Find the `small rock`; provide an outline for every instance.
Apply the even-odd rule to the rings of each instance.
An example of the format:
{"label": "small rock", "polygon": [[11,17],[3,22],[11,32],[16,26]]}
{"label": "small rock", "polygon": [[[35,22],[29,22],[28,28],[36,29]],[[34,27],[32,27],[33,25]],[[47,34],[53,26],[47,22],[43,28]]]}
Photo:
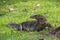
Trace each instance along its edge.
{"label": "small rock", "polygon": [[40,5],[40,3],[36,3],[34,7],[33,7],[35,11]]}
{"label": "small rock", "polygon": [[9,11],[14,11],[15,10],[13,6],[10,5],[9,7]]}
{"label": "small rock", "polygon": [[3,3],[6,3],[6,1],[3,1]]}
{"label": "small rock", "polygon": [[14,8],[9,8],[10,11],[14,11]]}
{"label": "small rock", "polygon": [[38,6],[40,6],[40,4],[35,5]]}

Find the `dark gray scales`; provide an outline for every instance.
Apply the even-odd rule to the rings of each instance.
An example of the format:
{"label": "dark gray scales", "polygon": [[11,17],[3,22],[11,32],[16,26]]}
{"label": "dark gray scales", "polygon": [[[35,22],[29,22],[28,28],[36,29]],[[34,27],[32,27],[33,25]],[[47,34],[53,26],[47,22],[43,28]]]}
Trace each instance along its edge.
{"label": "dark gray scales", "polygon": [[[29,21],[21,23],[23,28],[23,30],[27,30],[30,31],[28,30],[33,31],[38,31],[43,29],[44,27],[43,26],[45,25],[40,25],[40,24],[37,20],[35,21]],[[41,28],[40,29],[40,27],[41,27]]]}
{"label": "dark gray scales", "polygon": [[11,28],[16,28],[16,29],[21,31],[22,29],[20,26],[20,24],[16,24],[15,22],[10,22],[6,25],[9,26],[13,27]]}
{"label": "dark gray scales", "polygon": [[52,35],[58,37],[60,36],[60,25],[59,27],[55,29],[50,32],[49,31],[49,35]]}
{"label": "dark gray scales", "polygon": [[47,27],[51,28],[52,27],[50,23],[49,23],[45,17],[46,16],[44,16],[40,14],[37,14],[30,16],[30,18],[35,19],[37,20],[23,22],[19,24],[14,23],[12,22],[8,23],[8,26],[11,26],[15,28],[19,29],[19,31],[25,30],[28,31],[40,31],[46,28]]}

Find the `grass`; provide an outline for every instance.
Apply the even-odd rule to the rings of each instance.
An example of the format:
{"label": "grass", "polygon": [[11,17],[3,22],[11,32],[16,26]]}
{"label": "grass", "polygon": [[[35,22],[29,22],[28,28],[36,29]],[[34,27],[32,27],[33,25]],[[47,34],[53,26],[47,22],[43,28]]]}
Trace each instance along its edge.
{"label": "grass", "polygon": [[[39,32],[30,32],[22,31],[24,32],[19,32],[15,29],[13,29],[9,27],[6,26],[7,23],[13,21],[17,23],[20,23],[25,21],[32,20],[30,17],[29,19],[30,15],[35,14],[40,14],[45,15],[47,19],[52,25],[55,24],[59,26],[60,24],[60,17],[59,19],[60,15],[60,0],[5,0],[7,1],[0,0],[0,40],[38,40],[40,38],[44,38],[46,40],[60,40],[55,38],[56,37],[53,38],[45,36],[39,37],[41,36],[37,33]],[[33,10],[33,8],[36,4],[37,3],[41,4],[40,5],[36,10]],[[9,11],[9,7],[13,7],[15,9],[13,11]],[[42,31],[44,33],[47,31]]]}

